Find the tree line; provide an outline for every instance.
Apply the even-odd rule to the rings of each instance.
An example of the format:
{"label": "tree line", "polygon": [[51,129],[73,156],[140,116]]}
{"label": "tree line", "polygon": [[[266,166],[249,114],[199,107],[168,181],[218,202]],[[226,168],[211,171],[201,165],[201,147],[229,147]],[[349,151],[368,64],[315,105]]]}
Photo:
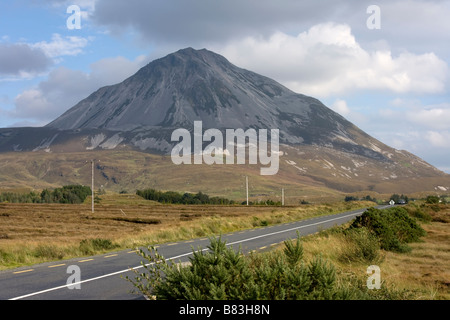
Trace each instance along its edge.
{"label": "tree line", "polygon": [[177,192],[171,191],[166,191],[166,192],[153,189],[146,189],[144,190],[137,190],[136,194],[147,200],[151,200],[156,201],[161,203],[180,204],[204,204],[223,205],[232,204],[236,203],[232,200],[220,197],[211,197],[201,191],[195,194],[191,193],[186,193],[182,194]]}
{"label": "tree line", "polygon": [[37,193],[33,191],[26,193],[20,193],[6,192],[0,193],[0,202],[19,203],[51,203],[74,204],[79,204],[84,202],[88,195],[91,195],[92,192],[90,187],[78,185],[68,185],[60,188],[56,188],[52,190],[44,189],[41,193]]}
{"label": "tree line", "polygon": [[[345,202],[356,201],[371,201],[377,203],[381,202],[375,198],[369,195],[360,198],[353,196],[347,195],[344,200]],[[405,204],[409,202],[409,198],[405,195],[394,194],[390,197],[389,201],[392,200],[396,203],[399,204]]]}

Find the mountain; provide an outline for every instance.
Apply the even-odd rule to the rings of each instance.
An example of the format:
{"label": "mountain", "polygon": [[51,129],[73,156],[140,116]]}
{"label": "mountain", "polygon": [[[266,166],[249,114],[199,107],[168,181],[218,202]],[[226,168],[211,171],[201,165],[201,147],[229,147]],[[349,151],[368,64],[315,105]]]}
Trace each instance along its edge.
{"label": "mountain", "polygon": [[188,48],[151,63],[120,84],[100,89],[46,126],[62,130],[73,129],[104,129],[121,132],[144,132],[157,128],[191,128],[194,120],[202,120],[204,128],[282,128],[282,141],[289,143],[311,143],[328,140],[329,129],[337,136],[344,133],[339,128],[352,126],[347,121],[327,108],[317,100],[293,92],[270,79],[232,65],[224,57],[206,50],[198,51]]}
{"label": "mountain", "polygon": [[[438,170],[417,157],[405,151],[396,150],[373,138],[314,98],[296,93],[269,78],[235,66],[222,56],[207,50],[196,50],[187,48],[153,61],[119,84],[100,88],[43,128],[14,128],[0,129],[0,153],[10,152],[25,153],[28,157],[43,151],[54,155],[77,152],[91,153],[110,150],[115,154],[119,152],[141,152],[164,156],[170,154],[174,144],[171,140],[171,133],[180,127],[193,131],[194,121],[202,121],[204,131],[213,127],[224,132],[228,129],[279,129],[281,158],[280,173],[272,179],[278,184],[283,184],[283,179],[307,185],[318,185],[343,192],[370,190],[380,192],[412,192],[424,190],[450,190],[450,176]],[[127,168],[122,168],[115,181],[123,181],[129,189],[133,187],[127,176]],[[180,174],[189,175],[192,167],[182,166]],[[229,168],[223,166],[221,171],[226,172]],[[37,177],[31,170],[30,176]],[[0,186],[7,182],[0,180]],[[38,180],[46,180],[42,175]]]}

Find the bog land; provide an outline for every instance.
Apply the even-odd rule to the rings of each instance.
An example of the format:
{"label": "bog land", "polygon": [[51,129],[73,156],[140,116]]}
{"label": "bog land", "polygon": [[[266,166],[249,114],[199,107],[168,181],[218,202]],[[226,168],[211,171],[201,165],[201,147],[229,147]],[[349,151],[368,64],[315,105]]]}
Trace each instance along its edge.
{"label": "bog land", "polygon": [[146,200],[134,194],[107,194],[99,196],[100,200],[95,205],[94,214],[91,210],[91,196],[87,197],[83,204],[72,204],[0,203],[0,269],[4,269],[80,256],[90,255],[114,250],[200,237],[292,221],[366,207],[373,206],[373,202],[366,201],[344,202],[328,204],[308,204],[295,206],[195,205],[185,205],[163,204]]}
{"label": "bog land", "polygon": [[[367,207],[376,205],[370,201],[337,202],[326,204],[304,204],[295,206],[233,205],[184,205],[164,204],[144,199],[134,194],[109,194],[99,195],[94,214],[91,212],[90,197],[82,204],[24,204],[0,203],[0,270],[75,257],[86,256],[118,250],[227,233],[234,231],[271,225]],[[450,269],[450,205],[439,204],[427,205],[419,201],[406,206],[410,215],[417,219],[427,234],[418,242],[410,244],[411,250],[403,253],[380,250],[376,263],[381,267],[383,286],[390,290],[380,291],[380,299],[450,299]],[[312,257],[319,254],[335,265],[340,278],[357,285],[364,285],[368,262],[355,259],[345,259],[354,245],[342,231],[346,225],[303,238],[305,257]]]}

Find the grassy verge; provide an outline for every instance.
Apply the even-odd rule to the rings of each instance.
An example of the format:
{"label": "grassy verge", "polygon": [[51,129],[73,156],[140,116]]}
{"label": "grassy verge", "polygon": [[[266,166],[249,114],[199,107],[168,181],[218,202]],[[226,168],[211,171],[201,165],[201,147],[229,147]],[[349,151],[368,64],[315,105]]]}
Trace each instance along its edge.
{"label": "grassy verge", "polygon": [[[438,211],[430,206],[408,205],[406,208],[412,216],[421,214],[420,226],[426,231],[426,235],[416,242],[407,244],[411,249],[404,252],[382,250],[377,243],[362,235],[358,244],[358,238],[345,233],[349,225],[338,227],[309,236],[303,238],[304,255],[306,259],[310,259],[318,254],[330,261],[336,266],[338,281],[346,286],[362,288],[366,286],[366,282],[368,278],[367,269],[370,265],[376,265],[380,267],[381,285],[381,290],[369,290],[370,295],[376,299],[413,300],[450,300],[450,206],[441,205]],[[361,247],[366,248],[366,255],[361,253]]]}
{"label": "grassy verge", "polygon": [[[209,299],[234,300],[311,299],[386,300],[449,299],[448,285],[449,243],[450,232],[448,222],[442,222],[443,218],[448,217],[450,207],[443,206],[436,211],[425,206],[419,207],[410,206],[406,208],[397,207],[382,211],[369,209],[363,215],[347,225],[333,228],[305,238],[298,237],[296,241],[288,240],[276,250],[252,254],[245,256],[231,248],[227,248],[222,240],[211,238],[210,252],[194,252],[190,264],[178,265],[167,261],[152,248],[150,254],[140,250],[143,262],[153,262],[152,267],[146,268],[146,272],[136,271],[136,278],[126,278],[142,293],[154,299],[167,299],[198,300]],[[368,270],[376,265],[380,271],[380,286],[376,288],[370,286]],[[422,224],[410,217],[416,215],[420,208]]]}

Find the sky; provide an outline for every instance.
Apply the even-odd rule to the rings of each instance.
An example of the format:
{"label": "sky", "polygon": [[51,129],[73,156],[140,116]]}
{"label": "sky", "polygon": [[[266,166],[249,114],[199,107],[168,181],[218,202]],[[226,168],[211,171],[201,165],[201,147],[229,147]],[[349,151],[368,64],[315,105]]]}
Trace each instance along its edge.
{"label": "sky", "polygon": [[2,0],[0,4],[0,127],[43,126],[101,87],[121,82],[155,59],[184,48],[207,49],[223,55],[233,64],[272,78],[295,92],[315,97],[375,138],[394,148],[411,152],[441,170],[450,173],[450,0],[394,0],[390,1],[338,0],[305,1],[293,0],[126,0]]}

